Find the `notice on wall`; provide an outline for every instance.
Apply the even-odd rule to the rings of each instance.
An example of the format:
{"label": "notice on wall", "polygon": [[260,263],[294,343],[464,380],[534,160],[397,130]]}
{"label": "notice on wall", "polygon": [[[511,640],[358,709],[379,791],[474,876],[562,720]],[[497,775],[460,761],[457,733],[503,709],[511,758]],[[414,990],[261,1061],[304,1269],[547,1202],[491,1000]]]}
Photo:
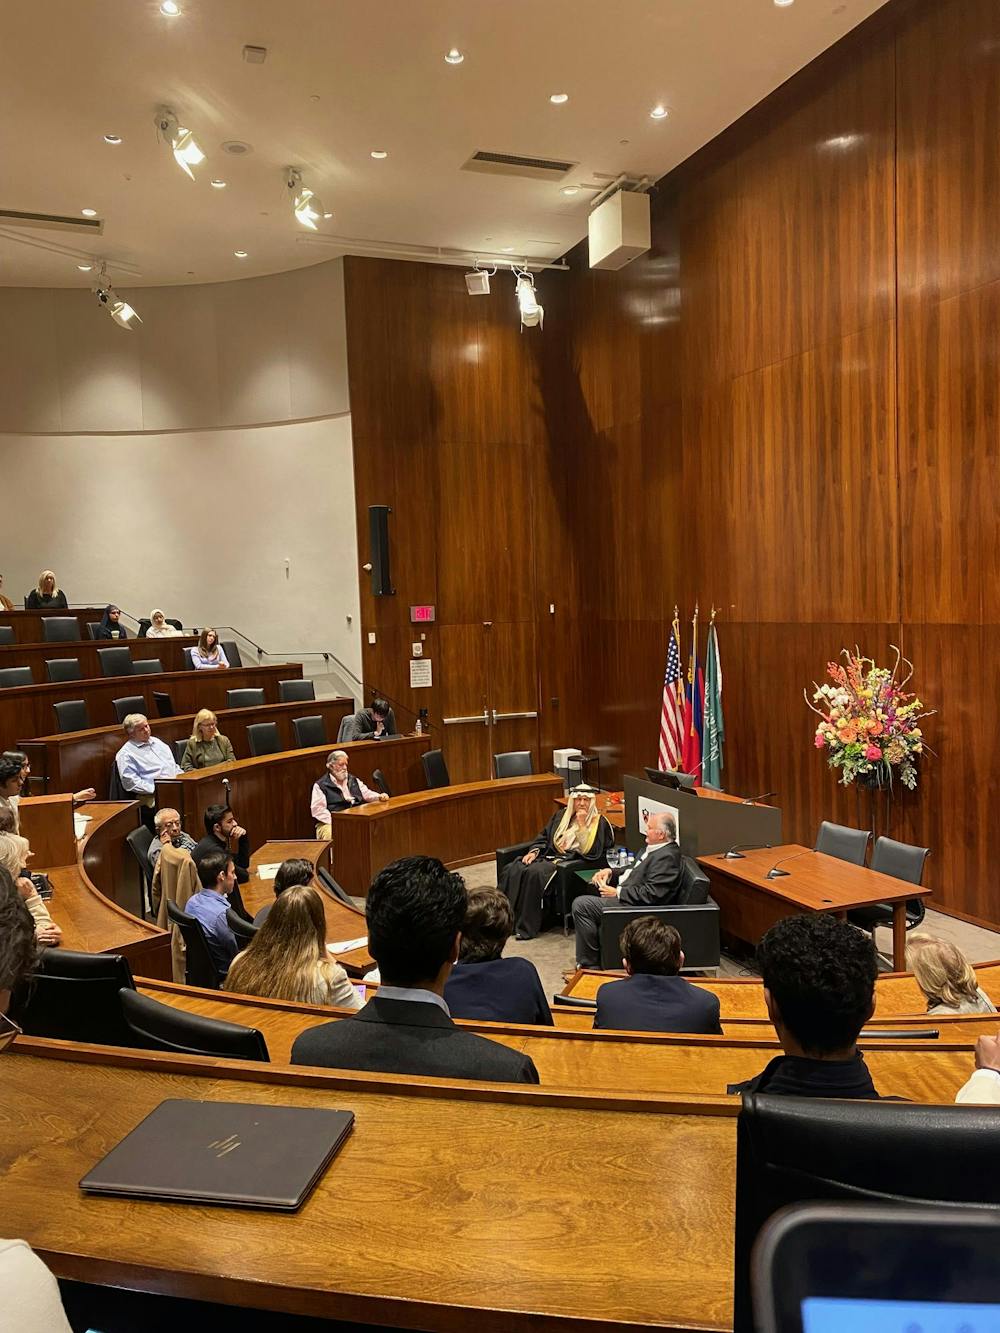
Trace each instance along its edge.
{"label": "notice on wall", "polygon": [[410,670],[410,688],[416,688],[432,687],[432,664],[430,659],[426,658],[420,659],[411,659],[409,664]]}
{"label": "notice on wall", "polygon": [[680,810],[674,805],[664,803],[644,796],[639,799],[638,818],[639,830],[644,838],[647,831],[648,821],[651,816],[658,813],[673,813],[677,828],[677,841],[680,842]]}

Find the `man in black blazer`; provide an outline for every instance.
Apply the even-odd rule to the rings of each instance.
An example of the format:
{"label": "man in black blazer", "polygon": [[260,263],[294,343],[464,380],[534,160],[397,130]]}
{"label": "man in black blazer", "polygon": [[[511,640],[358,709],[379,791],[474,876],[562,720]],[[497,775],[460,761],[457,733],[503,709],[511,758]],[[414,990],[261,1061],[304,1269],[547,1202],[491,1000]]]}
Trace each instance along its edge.
{"label": "man in black blazer", "polygon": [[676,839],[676,822],[673,813],[665,812],[651,815],[647,822],[647,845],[636,864],[628,870],[599,870],[590,884],[599,896],[590,894],[576,897],[572,910],[576,934],[576,957],[578,967],[595,968],[599,966],[599,933],[602,914],[609,906],[644,906],[667,905],[677,900],[682,885],[682,858]]}
{"label": "man in black blazer", "polygon": [[625,926],[620,940],[625,970],[629,975],[625,980],[606,983],[599,988],[594,1027],[633,1031],[653,1031],[700,1034],[722,1034],[719,998],[711,992],[692,984],[679,975],[684,961],[679,932],[659,917],[636,917]]}
{"label": "man in black blazer", "polygon": [[506,1047],[460,1029],[453,1022],[443,996],[446,981],[458,956],[467,897],[463,880],[433,857],[417,856],[399,859],[380,871],[370,887],[366,903],[369,951],[379,966],[381,980],[378,992],[355,1016],[310,1029],[296,1038],[291,1055],[292,1064],[476,1080],[539,1083],[538,1073],[531,1059]]}

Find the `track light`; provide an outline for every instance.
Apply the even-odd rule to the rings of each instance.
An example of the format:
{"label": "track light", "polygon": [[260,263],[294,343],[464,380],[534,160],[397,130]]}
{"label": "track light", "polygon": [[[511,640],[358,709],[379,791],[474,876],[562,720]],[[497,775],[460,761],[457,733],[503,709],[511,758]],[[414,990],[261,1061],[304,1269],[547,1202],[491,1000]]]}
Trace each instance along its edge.
{"label": "track light", "polygon": [[143,322],[133,307],[115,292],[108,279],[106,266],[102,264],[98,280],[93,289],[99,303],[119,326],[126,329],[132,329]]}
{"label": "track light", "polygon": [[490,270],[479,269],[478,260],[473,270],[465,274],[465,282],[469,296],[490,294],[490,279],[497,271],[495,267]]}
{"label": "track light", "polygon": [[155,123],[158,134],[171,148],[176,162],[189,177],[194,179],[194,174],[191,168],[201,163],[206,157],[194,139],[193,132],[179,124],[176,114],[169,108],[164,107],[157,110]]}
{"label": "track light", "polygon": [[533,276],[527,271],[519,272],[515,267],[514,271],[516,282],[516,295],[520,317],[521,328],[543,326],[544,309],[538,302],[536,296]]}
{"label": "track light", "polygon": [[301,171],[295,168],[287,168],[285,175],[285,183],[291,197],[294,214],[300,224],[312,230],[318,230],[318,222],[324,218],[332,215],[325,213],[322,203],[314,192],[303,184]]}

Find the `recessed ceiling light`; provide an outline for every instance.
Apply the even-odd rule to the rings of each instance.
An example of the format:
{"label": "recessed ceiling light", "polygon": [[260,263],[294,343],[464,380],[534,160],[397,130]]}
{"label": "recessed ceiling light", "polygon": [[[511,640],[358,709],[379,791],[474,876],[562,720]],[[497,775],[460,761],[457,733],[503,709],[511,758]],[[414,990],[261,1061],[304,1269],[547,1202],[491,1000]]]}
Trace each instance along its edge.
{"label": "recessed ceiling light", "polygon": [[115,134],[107,134],[103,136],[105,142],[110,145],[120,145],[122,142],[122,136]]}
{"label": "recessed ceiling light", "polygon": [[97,215],[97,210],[92,208],[84,208],[80,211],[82,215],[89,218],[96,217]]}
{"label": "recessed ceiling light", "polygon": [[549,96],[550,103],[558,105],[566,103],[569,99],[569,95],[565,93],[555,93]]}
{"label": "recessed ceiling light", "polygon": [[213,188],[218,189],[222,189],[226,188],[227,182],[221,179],[213,179],[210,183]]}
{"label": "recessed ceiling light", "polygon": [[575,196],[579,191],[580,187],[572,186],[565,186],[567,187],[562,187],[561,192],[564,196]]}
{"label": "recessed ceiling light", "polygon": [[370,154],[371,157],[376,160],[384,160],[389,156],[386,150],[372,150]]}
{"label": "recessed ceiling light", "polygon": [[794,0],[774,0],[775,7],[787,7],[794,3]]}
{"label": "recessed ceiling light", "polygon": [[234,141],[226,141],[221,144],[222,151],[232,155],[244,155],[253,151],[252,145],[243,141]]}
{"label": "recessed ceiling light", "polygon": [[515,247],[511,246],[503,247],[503,253],[513,253]]}
{"label": "recessed ceiling light", "polygon": [[330,219],[334,216],[332,212],[324,212],[323,216],[325,220],[326,219]]}
{"label": "recessed ceiling light", "polygon": [[82,263],[77,265],[78,270],[82,272],[88,272],[92,271],[93,265],[88,263]]}
{"label": "recessed ceiling light", "polygon": [[182,12],[175,0],[163,0],[159,7],[160,11],[164,16],[171,17],[178,17]]}
{"label": "recessed ceiling light", "polygon": [[649,114],[651,119],[658,120],[663,119],[667,117],[669,113],[667,108],[662,104],[658,104],[652,108]]}
{"label": "recessed ceiling light", "polygon": [[244,259],[248,257],[248,252],[244,250],[234,250],[234,256],[240,259]]}
{"label": "recessed ceiling light", "polygon": [[456,48],[451,48],[444,58],[447,63],[454,65],[461,64],[464,60],[464,54]]}

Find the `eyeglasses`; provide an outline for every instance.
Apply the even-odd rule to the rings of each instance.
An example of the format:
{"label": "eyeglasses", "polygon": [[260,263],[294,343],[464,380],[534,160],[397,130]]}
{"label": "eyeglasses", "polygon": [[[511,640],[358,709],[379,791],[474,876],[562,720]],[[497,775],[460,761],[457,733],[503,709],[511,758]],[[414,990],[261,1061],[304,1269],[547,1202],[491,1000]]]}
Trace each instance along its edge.
{"label": "eyeglasses", "polygon": [[6,1051],[12,1044],[17,1036],[23,1035],[22,1030],[19,1026],[5,1015],[0,1015],[0,1053]]}

